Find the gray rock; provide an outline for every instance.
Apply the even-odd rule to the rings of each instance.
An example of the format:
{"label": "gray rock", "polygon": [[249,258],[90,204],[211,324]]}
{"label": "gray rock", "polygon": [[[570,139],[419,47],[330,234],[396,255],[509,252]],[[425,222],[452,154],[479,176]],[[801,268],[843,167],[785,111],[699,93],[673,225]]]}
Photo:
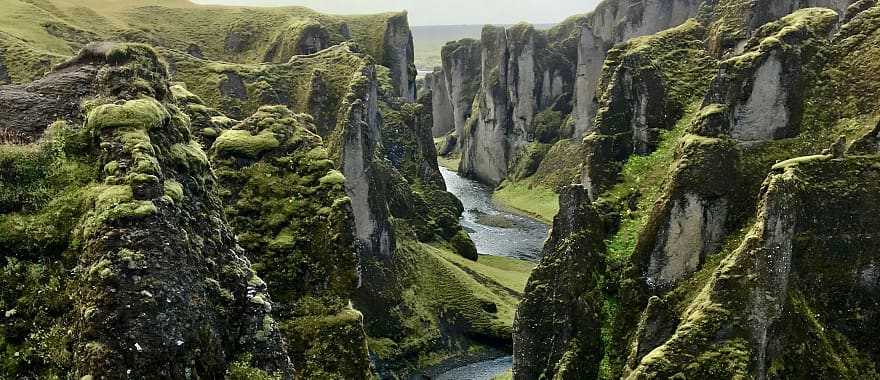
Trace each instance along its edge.
{"label": "gray rock", "polygon": [[433,120],[432,133],[434,137],[441,137],[455,130],[455,124],[453,118],[453,106],[451,102],[451,98],[447,88],[446,74],[439,68],[435,68],[434,72],[425,78],[426,82],[431,89],[432,114]]}
{"label": "gray rock", "polygon": [[452,108],[452,116],[455,130],[458,136],[463,134],[466,121],[471,117],[475,97],[480,90],[481,72],[481,55],[482,51],[480,42],[472,39],[463,39],[458,41],[447,43],[441,51],[441,56],[446,85]]}
{"label": "gray rock", "polygon": [[[599,330],[600,322],[601,300],[598,296],[596,280],[605,269],[603,223],[590,201],[586,190],[578,184],[561,190],[560,199],[560,213],[555,217],[550,235],[544,247],[542,259],[531,275],[514,321],[514,379],[558,378],[579,379],[596,378],[602,354],[601,334]],[[565,354],[567,364],[562,363]]]}
{"label": "gray rock", "polygon": [[390,18],[387,22],[387,28],[384,35],[384,56],[383,65],[390,68],[392,79],[397,95],[410,102],[415,101],[416,95],[416,69],[414,63],[414,48],[412,34],[408,24],[406,11],[400,14]]}

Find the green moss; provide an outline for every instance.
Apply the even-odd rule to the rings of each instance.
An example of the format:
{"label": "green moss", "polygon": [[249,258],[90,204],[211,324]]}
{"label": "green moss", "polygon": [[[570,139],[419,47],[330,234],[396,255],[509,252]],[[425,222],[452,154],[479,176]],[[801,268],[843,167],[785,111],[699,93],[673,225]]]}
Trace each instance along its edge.
{"label": "green moss", "polygon": [[345,178],[340,171],[333,170],[325,176],[320,178],[319,181],[321,184],[330,185],[339,185],[344,184]]}
{"label": "green moss", "polygon": [[493,200],[503,206],[516,211],[521,212],[545,222],[550,223],[559,210],[558,195],[551,189],[542,185],[532,183],[528,180],[514,182],[506,181],[501,184],[493,194]]}
{"label": "green moss", "polygon": [[[605,242],[609,250],[607,255],[612,261],[621,260],[627,257],[633,253],[640,233],[647,223],[653,203],[661,194],[671,165],[675,158],[675,149],[687,128],[691,125],[693,118],[698,112],[698,103],[694,103],[689,107],[684,116],[671,131],[664,132],[661,136],[661,142],[657,150],[648,156],[634,156],[629,159],[622,169],[620,182],[607,192],[601,195],[600,201],[612,205],[616,209],[624,210],[618,232]],[[628,210],[623,205],[636,193],[639,201],[635,210]]]}
{"label": "green moss", "polygon": [[232,363],[227,371],[226,376],[231,380],[281,380],[281,375],[270,374],[263,370],[253,367],[251,363],[252,359],[251,355],[245,355],[232,362]]}
{"label": "green moss", "polygon": [[717,71],[718,62],[706,51],[704,41],[706,30],[702,24],[693,18],[682,24],[655,34],[635,38],[612,48],[608,55],[603,72],[601,88],[605,88],[618,64],[629,64],[634,60],[646,70],[655,70],[662,77],[668,103],[676,103],[682,108],[701,98]]}
{"label": "green moss", "polygon": [[478,257],[476,248],[469,236],[464,230],[459,230],[450,240],[450,245],[456,253],[463,257],[476,261]]}
{"label": "green moss", "polygon": [[564,139],[557,142],[551,146],[537,168],[534,175],[530,178],[534,183],[538,183],[546,187],[557,191],[565,186],[580,182],[581,170],[585,155],[582,142],[571,139]]}
{"label": "green moss", "polygon": [[271,131],[263,131],[256,134],[252,134],[248,131],[242,130],[228,130],[221,134],[215,141],[213,147],[214,151],[221,155],[241,155],[249,157],[256,157],[263,152],[280,146],[280,142]]}

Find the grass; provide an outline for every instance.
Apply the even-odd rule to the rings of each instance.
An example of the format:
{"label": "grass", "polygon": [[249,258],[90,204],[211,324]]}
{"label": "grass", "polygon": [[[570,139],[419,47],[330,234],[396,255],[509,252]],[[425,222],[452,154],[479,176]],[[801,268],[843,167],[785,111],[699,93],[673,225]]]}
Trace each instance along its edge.
{"label": "grass", "polygon": [[[0,48],[5,50],[6,67],[14,67],[48,58],[55,64],[62,57],[74,55],[86,42],[108,40],[135,41],[183,52],[195,44],[208,60],[241,63],[260,63],[275,42],[298,39],[296,25],[319,22],[328,32],[331,45],[350,39],[341,33],[342,25],[348,25],[352,39],[380,63],[385,63],[384,38],[389,21],[401,17],[400,12],[371,15],[343,16],[322,14],[303,7],[263,7],[205,6],[182,0],[107,1],[99,0],[72,1],[68,0],[0,0]],[[229,32],[236,32],[240,43],[240,49],[230,49],[227,39]],[[13,78],[17,83],[29,80],[40,73],[15,74]]]}
{"label": "grass", "polygon": [[457,172],[461,160],[459,152],[448,156],[439,156],[437,157],[439,165],[453,171]]}
{"label": "grass", "polygon": [[498,256],[486,255],[480,255],[477,262],[466,259],[458,255],[444,250],[437,251],[441,257],[462,269],[481,276],[489,279],[509,290],[520,294],[524,292],[525,287],[529,277],[536,264],[527,261]]}
{"label": "grass", "polygon": [[621,180],[617,185],[607,192],[601,195],[601,199],[612,204],[622,204],[626,202],[630,195],[637,191],[641,194],[638,203],[637,211],[626,211],[622,217],[619,231],[612,237],[605,242],[608,248],[608,257],[612,260],[620,260],[629,256],[633,252],[640,233],[648,221],[653,203],[661,194],[674,157],[676,147],[692,120],[699,110],[699,102],[695,102],[689,106],[683,118],[679,120],[672,130],[663,132],[658,149],[648,156],[631,156],[624,166],[620,176]]}
{"label": "grass", "polygon": [[551,189],[542,185],[534,184],[528,180],[514,182],[508,181],[503,182],[493,194],[493,200],[500,206],[520,212],[536,218],[546,223],[551,223],[554,217],[559,212],[558,195]]}
{"label": "grass", "polygon": [[512,370],[509,370],[503,374],[493,377],[493,379],[491,380],[511,380],[513,379],[513,375]]}

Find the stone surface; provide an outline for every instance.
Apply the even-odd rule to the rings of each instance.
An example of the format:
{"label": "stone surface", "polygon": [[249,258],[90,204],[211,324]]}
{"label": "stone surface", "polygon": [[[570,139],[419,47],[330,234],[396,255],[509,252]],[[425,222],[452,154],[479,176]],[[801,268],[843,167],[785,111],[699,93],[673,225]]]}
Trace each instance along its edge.
{"label": "stone surface", "polygon": [[447,85],[446,76],[442,69],[436,67],[432,74],[425,77],[425,81],[430,83],[431,93],[433,123],[432,128],[432,136],[437,137],[444,136],[456,130],[452,102]]}
{"label": "stone surface", "polygon": [[398,95],[408,101],[414,101],[416,97],[416,69],[414,63],[414,47],[411,33],[407,19],[407,14],[403,12],[388,19],[383,41],[384,57],[382,64],[391,69],[391,77]]}
{"label": "stone surface", "polygon": [[443,65],[442,71],[445,76],[445,81],[452,108],[452,117],[455,131],[457,136],[462,136],[466,122],[471,116],[476,95],[480,88],[482,68],[481,59],[482,51],[480,41],[469,39],[465,39],[447,43],[440,52]]}
{"label": "stone surface", "polygon": [[603,224],[598,214],[591,204],[586,190],[581,185],[564,188],[560,195],[560,212],[554,219],[552,231],[543,251],[543,257],[531,276],[514,322],[514,379],[534,379],[548,377],[572,379],[595,378],[598,372],[598,363],[602,353],[600,330],[601,301],[597,289],[597,274],[604,272],[604,261]]}

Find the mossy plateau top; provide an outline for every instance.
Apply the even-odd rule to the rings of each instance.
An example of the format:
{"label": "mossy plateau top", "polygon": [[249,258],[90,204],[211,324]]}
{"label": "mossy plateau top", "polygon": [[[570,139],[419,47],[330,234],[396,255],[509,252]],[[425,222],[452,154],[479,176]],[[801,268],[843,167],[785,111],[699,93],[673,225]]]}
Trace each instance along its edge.
{"label": "mossy plateau top", "polygon": [[198,5],[184,0],[114,1],[92,0],[84,1],[50,0],[42,1],[0,0],[0,50],[0,59],[5,61],[14,82],[26,82],[43,73],[39,62],[46,59],[56,62],[74,54],[86,43],[95,41],[116,40],[147,43],[217,60],[242,63],[264,62],[278,40],[299,40],[310,27],[317,24],[327,32],[330,46],[352,39],[368,53],[380,61],[384,61],[385,55],[384,39],[389,26],[406,21],[406,13],[387,13],[372,15],[339,16],[322,14],[303,7],[243,7]]}

